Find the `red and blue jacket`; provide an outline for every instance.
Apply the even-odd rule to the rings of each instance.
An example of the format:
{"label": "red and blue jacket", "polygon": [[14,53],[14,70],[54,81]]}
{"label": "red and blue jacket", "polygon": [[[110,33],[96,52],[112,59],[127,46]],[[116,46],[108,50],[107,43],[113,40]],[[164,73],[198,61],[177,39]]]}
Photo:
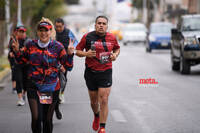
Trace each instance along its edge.
{"label": "red and blue jacket", "polygon": [[16,58],[18,63],[19,62],[20,64],[25,63],[29,65],[28,72],[28,76],[31,80],[32,81],[38,84],[52,84],[57,82],[58,80],[58,68],[59,64],[61,64],[67,69],[65,70],[71,71],[73,67],[73,58],[71,58],[75,55],[68,55],[65,50],[63,45],[60,43],[54,40],[51,40],[48,46],[49,47],[43,48],[39,47],[38,42],[38,40],[30,40],[26,45],[23,51],[16,53],[17,58]]}

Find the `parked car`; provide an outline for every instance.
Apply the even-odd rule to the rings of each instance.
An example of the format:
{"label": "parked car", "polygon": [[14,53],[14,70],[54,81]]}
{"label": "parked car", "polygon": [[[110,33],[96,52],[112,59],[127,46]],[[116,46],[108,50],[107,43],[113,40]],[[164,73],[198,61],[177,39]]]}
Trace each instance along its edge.
{"label": "parked car", "polygon": [[170,49],[171,43],[171,29],[175,26],[171,23],[167,22],[154,22],[150,24],[149,32],[148,37],[148,42],[146,46],[146,50],[147,52],[151,52],[153,48],[154,49]]}
{"label": "parked car", "polygon": [[111,33],[115,35],[117,39],[121,41],[122,39],[122,35],[121,26],[119,25],[116,25],[112,26],[112,27],[110,31]]}
{"label": "parked car", "polygon": [[147,35],[147,30],[144,24],[140,23],[130,23],[125,25],[124,26],[122,31],[122,35],[123,39],[122,40],[124,45],[127,45],[127,43],[140,42],[146,43]]}
{"label": "parked car", "polygon": [[191,67],[200,63],[200,14],[198,15],[187,15],[181,16],[181,17],[178,22],[177,27],[176,29],[172,29],[172,41],[171,54],[172,70],[176,71],[181,70],[179,71],[183,74],[189,74],[190,72]]}

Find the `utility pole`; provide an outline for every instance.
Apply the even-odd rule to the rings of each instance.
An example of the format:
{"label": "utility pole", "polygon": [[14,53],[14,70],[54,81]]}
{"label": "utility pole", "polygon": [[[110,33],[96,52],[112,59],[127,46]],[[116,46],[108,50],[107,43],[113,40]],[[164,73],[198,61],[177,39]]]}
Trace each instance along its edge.
{"label": "utility pole", "polygon": [[17,25],[22,25],[21,14],[22,14],[21,11],[21,0],[18,0],[18,6],[17,19]]}
{"label": "utility pole", "polygon": [[106,10],[107,8],[106,13],[107,17],[111,20],[112,16],[113,6],[114,2],[113,4],[113,0],[106,0],[106,8],[107,6]]}
{"label": "utility pole", "polygon": [[163,21],[164,19],[164,14],[163,16],[164,12],[164,7],[165,3],[164,5],[164,0],[160,0],[160,6],[159,4],[160,8],[160,21]]}
{"label": "utility pole", "polygon": [[148,14],[147,15],[147,24],[146,25],[148,29],[149,29],[151,21],[151,17],[150,8],[150,1],[148,0],[147,3]]}
{"label": "utility pole", "polygon": [[6,29],[6,43],[4,44],[8,44],[10,36],[10,1],[9,0],[5,0],[5,15]]}
{"label": "utility pole", "polygon": [[104,4],[103,15],[104,13],[107,17],[108,13],[107,15],[108,12],[108,9],[107,4],[108,6],[107,1],[108,0],[104,0]]}
{"label": "utility pole", "polygon": [[92,5],[93,3],[94,9],[94,16],[97,16],[97,1],[95,0],[93,0]]}
{"label": "utility pole", "polygon": [[143,0],[143,23],[146,24],[147,22],[147,0]]}
{"label": "utility pole", "polygon": [[5,40],[4,42],[5,38],[5,2],[6,1],[2,0],[0,2],[0,41],[1,39],[0,48],[0,55],[1,57],[4,53],[4,48]]}

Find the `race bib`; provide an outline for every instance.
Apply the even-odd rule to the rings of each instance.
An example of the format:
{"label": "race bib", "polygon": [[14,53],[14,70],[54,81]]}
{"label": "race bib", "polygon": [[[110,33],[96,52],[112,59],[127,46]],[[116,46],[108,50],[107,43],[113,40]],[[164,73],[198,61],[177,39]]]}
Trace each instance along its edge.
{"label": "race bib", "polygon": [[41,92],[37,91],[38,96],[41,104],[51,104],[52,102],[53,97],[52,99],[52,93],[48,92]]}
{"label": "race bib", "polygon": [[99,54],[100,59],[100,63],[103,64],[110,62],[111,62],[110,55],[112,54],[109,52],[103,52]]}

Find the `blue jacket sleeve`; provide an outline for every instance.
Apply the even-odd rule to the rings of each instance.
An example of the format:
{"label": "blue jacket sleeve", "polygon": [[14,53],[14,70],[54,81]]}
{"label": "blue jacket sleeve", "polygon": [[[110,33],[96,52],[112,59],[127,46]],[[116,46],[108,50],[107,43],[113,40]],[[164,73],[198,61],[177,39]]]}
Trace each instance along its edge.
{"label": "blue jacket sleeve", "polygon": [[70,29],[69,34],[69,38],[73,40],[74,40],[73,46],[76,47],[78,44],[78,42],[75,36]]}

